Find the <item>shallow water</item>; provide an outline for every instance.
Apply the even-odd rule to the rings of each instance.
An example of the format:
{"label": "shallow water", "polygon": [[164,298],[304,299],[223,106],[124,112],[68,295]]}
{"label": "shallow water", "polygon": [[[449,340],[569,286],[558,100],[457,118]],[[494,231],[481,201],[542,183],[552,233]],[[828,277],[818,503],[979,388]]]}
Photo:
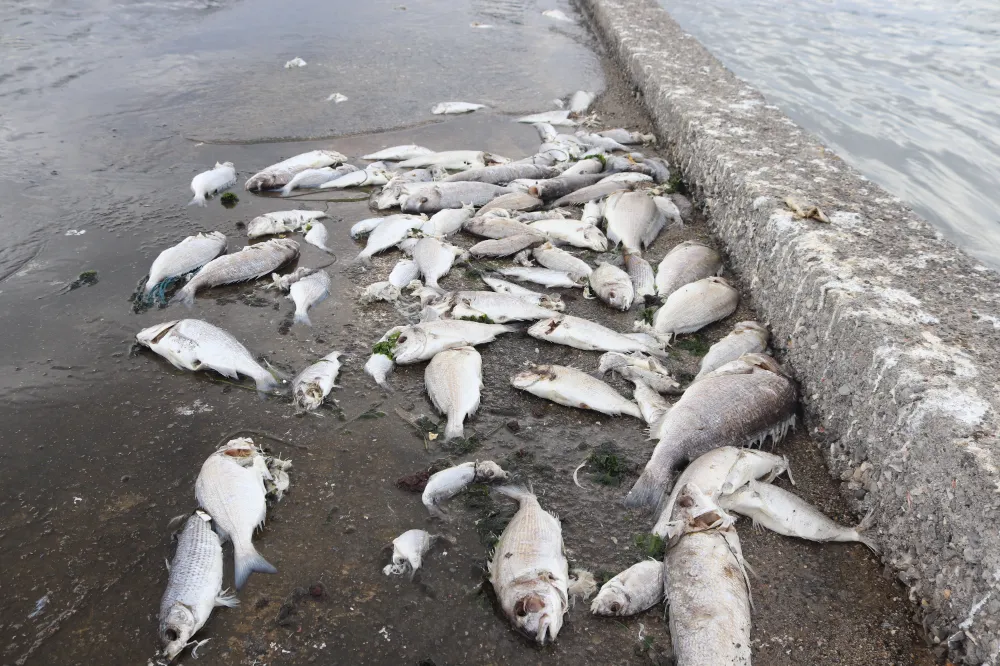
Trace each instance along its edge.
{"label": "shallow water", "polygon": [[763,0],[708,0],[696,3],[660,0],[674,18],[739,76],[756,87],[800,124],[817,135],[848,162],[904,200],[966,251],[993,267],[1000,267],[1000,96],[1000,6],[987,0],[790,0],[782,3]]}

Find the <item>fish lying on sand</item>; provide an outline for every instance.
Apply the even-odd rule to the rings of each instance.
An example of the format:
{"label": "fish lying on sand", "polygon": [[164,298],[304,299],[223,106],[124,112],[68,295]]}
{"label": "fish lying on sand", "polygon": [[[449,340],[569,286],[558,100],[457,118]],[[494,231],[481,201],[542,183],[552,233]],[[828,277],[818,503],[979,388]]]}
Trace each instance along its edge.
{"label": "fish lying on sand", "polygon": [[480,354],[472,346],[448,349],[436,354],[429,362],[425,371],[425,385],[432,403],[438,411],[448,417],[443,439],[448,440],[464,436],[464,420],[478,409],[480,402],[480,393],[482,386],[482,362]]}
{"label": "fish lying on sand", "polygon": [[517,267],[499,267],[496,272],[504,276],[515,280],[533,282],[551,288],[578,288],[584,286],[564,272],[538,267]]}
{"label": "fish lying on sand", "polygon": [[456,495],[473,483],[486,483],[507,479],[507,473],[493,461],[484,461],[480,462],[466,462],[435,473],[428,480],[422,495],[422,502],[431,514],[444,519],[446,515],[440,506],[442,502]]}
{"label": "fish lying on sand", "polygon": [[311,321],[308,315],[308,310],[324,300],[329,296],[330,278],[326,271],[319,270],[299,280],[290,286],[289,297],[295,304],[294,322],[299,324],[312,325]]}
{"label": "fish lying on sand", "polygon": [[514,180],[528,178],[532,179],[541,178],[552,178],[559,175],[559,168],[527,164],[512,164],[496,165],[462,171],[444,178],[442,182],[460,182],[464,181],[485,183],[497,185],[506,185]]}
{"label": "fish lying on sand", "polygon": [[663,581],[663,564],[655,560],[647,560],[638,563],[615,576],[603,585],[591,605],[591,611],[594,615],[623,617],[638,614],[662,602],[664,598]]}
{"label": "fish lying on sand", "polygon": [[491,239],[500,239],[509,237],[534,234],[538,236],[540,242],[544,242],[544,235],[539,231],[534,230],[531,226],[523,222],[498,215],[487,215],[472,216],[463,226],[464,230],[472,234]]}
{"label": "fish lying on sand", "polygon": [[475,208],[471,205],[467,205],[457,209],[443,209],[431,216],[429,220],[420,227],[422,233],[429,236],[448,237],[460,231],[467,222],[474,216]]}
{"label": "fish lying on sand", "polygon": [[206,206],[206,197],[229,188],[236,183],[236,172],[232,161],[223,163],[217,163],[213,169],[200,173],[192,179],[190,187],[195,196],[188,204]]}
{"label": "fish lying on sand", "polygon": [[626,251],[638,253],[653,242],[664,225],[664,218],[649,195],[644,192],[620,192],[610,195],[604,205],[604,217],[607,222],[606,234],[610,242],[615,246],[621,243]]}
{"label": "fish lying on sand", "polygon": [[386,210],[400,206],[411,195],[423,187],[427,187],[447,175],[447,171],[439,167],[434,167],[427,169],[422,168],[397,173],[379,190],[374,190],[371,195],[370,201],[374,210]]}
{"label": "fish lying on sand", "polygon": [[324,224],[319,222],[315,222],[310,224],[304,237],[305,241],[326,252],[332,254],[332,250],[327,245],[329,234]]}
{"label": "fish lying on sand", "polygon": [[565,311],[565,304],[559,295],[552,295],[544,294],[527,289],[519,285],[492,276],[482,276],[483,281],[495,292],[514,296],[530,304],[535,305],[559,312]]}
{"label": "fish lying on sand", "polygon": [[657,294],[661,298],[665,299],[682,286],[712,276],[720,275],[723,268],[721,257],[718,252],[696,241],[684,241],[673,248],[666,254],[659,264],[655,281]]}
{"label": "fish lying on sand", "polygon": [[493,199],[484,205],[478,210],[478,215],[483,215],[492,210],[525,211],[530,211],[535,210],[545,204],[542,200],[527,193],[516,191],[504,194]]}
{"label": "fish lying on sand", "polygon": [[647,299],[656,295],[654,275],[651,265],[639,253],[624,251],[624,262],[626,271],[633,284],[636,300],[647,303]]}
{"label": "fish lying on sand", "polygon": [[247,226],[247,232],[248,238],[252,239],[264,236],[297,232],[301,230],[307,225],[317,220],[328,216],[324,211],[296,210],[287,210],[268,213],[255,217]]}
{"label": "fish lying on sand", "polygon": [[502,195],[510,192],[509,188],[486,183],[470,182],[439,182],[427,188],[423,188],[407,197],[400,207],[403,213],[434,213],[447,208],[462,208],[467,205],[481,206],[493,200]]}
{"label": "fish lying on sand", "polygon": [[494,164],[503,164],[510,161],[506,158],[482,151],[456,150],[431,153],[412,157],[400,162],[399,166],[403,168],[416,168],[437,166],[449,170],[463,170],[488,166]]}
{"label": "fish lying on sand", "polygon": [[599,372],[604,373],[613,371],[624,379],[634,382],[640,380],[658,393],[679,394],[683,392],[679,383],[673,378],[668,370],[657,359],[640,352],[625,353],[615,352],[607,352],[599,358]]}
{"label": "fish lying on sand", "polygon": [[400,575],[409,571],[411,582],[422,563],[423,555],[427,553],[439,537],[432,535],[423,530],[410,529],[392,541],[393,549],[392,562],[382,569],[385,575],[393,574]]}
{"label": "fish lying on sand", "polygon": [[683,286],[672,293],[654,315],[652,328],[656,335],[671,339],[677,335],[695,332],[708,325],[731,315],[737,308],[739,301],[739,292],[721,277],[709,277]]}
{"label": "fish lying on sand", "polygon": [[425,237],[418,240],[411,249],[411,254],[427,286],[436,290],[440,290],[438,283],[440,279],[449,273],[456,258],[464,252],[462,249],[433,237]]}
{"label": "fish lying on sand", "polygon": [[614,416],[625,414],[641,419],[642,415],[637,405],[623,397],[609,385],[577,369],[558,365],[538,365],[518,373],[511,378],[511,386],[565,406],[592,410]]}
{"label": "fish lying on sand", "polygon": [[299,173],[308,169],[315,169],[328,166],[336,166],[346,162],[347,158],[339,152],[328,150],[316,150],[298,155],[273,165],[255,174],[245,182],[246,191],[277,189],[287,184]]}
{"label": "fish lying on sand", "polygon": [[655,141],[655,136],[651,134],[644,134],[640,132],[631,131],[621,128],[618,128],[596,132],[597,135],[613,139],[619,143],[628,145],[633,144],[651,143]]}
{"label": "fish lying on sand", "polygon": [[545,123],[555,126],[575,126],[579,123],[570,118],[570,111],[566,109],[564,110],[556,110],[523,116],[517,119],[517,122],[530,124]]}
{"label": "fish lying on sand", "polygon": [[291,383],[294,403],[300,411],[309,411],[317,409],[322,404],[326,397],[334,387],[341,365],[339,359],[343,352],[334,351],[307,367],[294,377]]}
{"label": "fish lying on sand", "polygon": [[195,295],[200,289],[252,280],[271,273],[298,256],[299,244],[291,239],[274,239],[262,243],[246,246],[239,252],[220,256],[203,266],[181,290],[174,296],[174,302],[180,302],[189,306],[193,305]]}
{"label": "fish lying on sand", "polygon": [[345,175],[360,170],[356,166],[345,164],[336,168],[330,167],[323,167],[316,169],[308,169],[300,172],[281,188],[281,193],[283,197],[289,196],[294,189],[310,189],[317,188],[326,183],[337,179]]}
{"label": "fish lying on sand", "polygon": [[562,314],[538,322],[528,329],[528,334],[534,338],[585,350],[600,351],[615,351],[624,353],[637,351],[663,358],[668,354],[633,336],[622,334],[589,320],[569,315]]}
{"label": "fish lying on sand", "polygon": [[632,282],[628,275],[618,267],[605,263],[600,263],[592,272],[589,277],[589,288],[598,298],[613,308],[624,311],[628,310],[632,305],[635,294]]}
{"label": "fish lying on sand", "polygon": [[533,233],[509,236],[497,239],[490,239],[482,241],[469,248],[469,254],[474,257],[481,258],[498,258],[510,256],[529,248],[546,242],[544,237]]}
{"label": "fish lying on sand", "polygon": [[397,326],[388,330],[373,347],[372,354],[364,367],[364,371],[375,380],[378,385],[384,388],[388,388],[387,382],[388,378],[395,366],[394,355],[395,346],[398,339],[407,327]]}
{"label": "fish lying on sand", "polygon": [[555,302],[543,295],[534,301],[512,294],[489,291],[460,291],[453,293],[450,297],[452,317],[458,319],[469,317],[474,319],[484,316],[495,323],[503,324],[508,322],[544,319],[552,316],[554,309],[537,303],[553,304]]}
{"label": "fish lying on sand", "polygon": [[370,264],[373,255],[396,246],[408,236],[413,229],[417,229],[426,221],[423,217],[412,215],[394,215],[385,218],[372,229],[368,237],[366,247],[360,252],[355,261],[365,264]]}
{"label": "fish lying on sand", "polygon": [[465,346],[476,346],[491,342],[500,334],[517,331],[516,327],[459,320],[443,320],[420,323],[405,328],[397,338],[394,349],[394,359],[397,364],[410,364],[429,360],[442,351]]}
{"label": "fish lying on sand", "polygon": [[183,276],[202,267],[217,257],[225,251],[227,243],[225,235],[217,231],[189,236],[179,243],[161,252],[154,261],[149,272],[149,277],[144,288],[144,293],[147,297],[158,285],[166,280]]}
{"label": "fish lying on sand", "polygon": [[582,281],[589,278],[593,269],[583,260],[553,245],[549,241],[539,246],[533,248],[532,254],[535,260],[542,266],[550,269],[567,273],[572,279]]}
{"label": "fish lying on sand", "polygon": [[566,244],[599,252],[607,251],[608,241],[604,234],[595,226],[572,219],[542,219],[530,223],[530,228],[545,235],[553,244]]}
{"label": "fish lying on sand", "polygon": [[725,364],[738,359],[744,354],[765,352],[769,342],[770,336],[768,329],[755,321],[745,321],[736,323],[732,332],[711,346],[708,352],[703,358],[695,381]]}
{"label": "fish lying on sand", "polygon": [[364,170],[355,170],[319,185],[319,189],[342,189],[354,187],[364,187],[386,185],[393,176],[384,163],[376,162],[366,166]]}

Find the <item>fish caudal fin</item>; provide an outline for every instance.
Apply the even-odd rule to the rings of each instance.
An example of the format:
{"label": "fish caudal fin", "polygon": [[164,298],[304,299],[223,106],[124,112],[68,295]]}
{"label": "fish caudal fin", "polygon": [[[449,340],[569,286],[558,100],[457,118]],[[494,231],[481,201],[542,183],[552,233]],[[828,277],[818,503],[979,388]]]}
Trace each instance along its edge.
{"label": "fish caudal fin", "polygon": [[194,307],[195,289],[190,282],[184,287],[178,291],[171,301],[173,303],[180,303],[189,308]]}
{"label": "fish caudal fin", "polygon": [[262,393],[268,393],[275,390],[281,386],[281,379],[270,372],[265,371],[254,378],[257,390]]}
{"label": "fish caudal fin", "polygon": [[504,485],[496,488],[497,491],[506,496],[519,502],[520,503],[527,499],[536,499],[536,497],[532,491],[520,486]]}
{"label": "fish caudal fin", "polygon": [[651,510],[656,508],[659,504],[664,494],[665,488],[663,483],[654,478],[648,469],[645,470],[629,492],[624,501],[625,505],[630,508],[643,508]]}
{"label": "fish caudal fin", "polygon": [[302,324],[312,326],[312,323],[307,311],[300,312],[296,311],[293,318],[293,322],[296,324]]}
{"label": "fish caudal fin", "polygon": [[877,544],[868,531],[875,525],[874,514],[874,508],[866,514],[861,523],[854,529],[858,535],[858,541],[865,545],[877,555],[881,552]]}
{"label": "fish caudal fin", "polygon": [[207,205],[206,202],[206,197],[204,193],[197,193],[187,205],[198,205],[203,207]]}
{"label": "fish caudal fin", "polygon": [[281,188],[281,197],[285,197],[289,196],[293,188],[291,183],[290,183]]}
{"label": "fish caudal fin", "polygon": [[277,573],[277,569],[263,558],[256,550],[251,543],[241,548],[236,548],[234,553],[235,559],[235,586],[237,591],[241,590],[245,585],[250,575],[255,572],[273,574]]}
{"label": "fish caudal fin", "polygon": [[445,430],[445,441],[464,437],[464,420],[461,416],[458,415],[454,416],[449,416]]}

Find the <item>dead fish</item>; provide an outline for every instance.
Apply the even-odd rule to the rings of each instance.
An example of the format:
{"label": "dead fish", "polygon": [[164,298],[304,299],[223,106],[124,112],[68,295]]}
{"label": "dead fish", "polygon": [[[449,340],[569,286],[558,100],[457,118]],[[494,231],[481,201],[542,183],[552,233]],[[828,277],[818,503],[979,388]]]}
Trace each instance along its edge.
{"label": "dead fish", "polygon": [[310,365],[292,379],[292,389],[295,406],[302,411],[309,411],[317,409],[322,404],[326,397],[334,387],[341,365],[339,359],[342,353],[336,351],[327,355],[315,363]]}
{"label": "dead fish", "polygon": [[654,316],[653,329],[657,335],[672,338],[677,335],[694,332],[714,322],[729,316],[735,311],[739,302],[739,292],[721,277],[709,277],[683,286],[672,293]]}
{"label": "dead fish", "polygon": [[682,223],[690,220],[692,213],[692,204],[689,198],[677,192],[670,194],[670,199],[675,205],[681,217]]}
{"label": "dead fish", "polygon": [[585,114],[596,99],[598,93],[583,91],[577,91],[570,97],[569,104],[569,109],[572,114],[580,115]]}
{"label": "dead fish", "polygon": [[679,517],[681,536],[678,543],[667,551],[663,564],[665,596],[667,600],[671,641],[678,666],[751,666],[751,609],[749,583],[738,535],[723,511],[703,496],[693,484],[688,484],[677,503],[682,509]]}
{"label": "dead fish", "polygon": [[328,167],[324,167],[317,169],[309,169],[302,171],[297,174],[282,188],[281,192],[283,197],[289,196],[294,189],[310,189],[317,188],[326,183],[353,172],[359,171],[358,167],[349,164],[345,164],[336,168]]}
{"label": "dead fish", "polygon": [[394,351],[394,359],[397,364],[411,364],[430,359],[442,351],[465,346],[475,346],[491,342],[501,333],[516,332],[516,328],[509,326],[458,320],[442,320],[416,324],[405,328],[398,337]]}
{"label": "dead fish", "polygon": [[595,227],[599,226],[603,218],[603,202],[597,200],[585,202],[583,209],[581,219],[581,223],[591,225]]}
{"label": "dead fish", "polygon": [[613,139],[597,134],[593,134],[579,130],[576,135],[583,143],[595,149],[610,152],[619,151],[624,152],[628,152],[629,148]]}
{"label": "dead fish", "polygon": [[371,231],[365,248],[357,256],[356,261],[366,264],[370,263],[371,257],[380,252],[396,246],[407,237],[412,229],[418,229],[427,220],[423,217],[412,215],[396,215],[387,217]]}
{"label": "dead fish", "polygon": [[369,234],[382,224],[388,222],[392,222],[401,219],[409,220],[417,224],[411,228],[417,228],[426,222],[426,216],[422,216],[402,214],[397,214],[381,217],[377,217],[367,218],[356,223],[350,228],[350,234],[352,238],[357,238],[364,235]]}
{"label": "dead fish", "polygon": [[667,357],[666,353],[634,338],[624,335],[590,320],[568,315],[558,315],[546,320],[542,320],[528,329],[528,334],[534,338],[585,350],[629,352],[639,351],[659,357]]}
{"label": "dead fish", "polygon": [[495,272],[515,280],[533,282],[551,288],[576,288],[584,286],[564,272],[538,267],[501,267]]}
{"label": "dead fish", "polygon": [[499,602],[508,618],[516,629],[540,644],[555,640],[562,625],[564,615],[568,609],[568,568],[559,520],[541,508],[534,494],[522,488],[502,487],[498,491],[519,502],[519,510],[504,530],[496,544],[492,558],[488,564],[489,577]]}
{"label": "dead fish", "polygon": [[719,446],[742,446],[762,441],[770,436],[774,442],[780,441],[794,423],[797,398],[797,390],[793,382],[785,376],[763,368],[755,368],[750,373],[705,378],[689,387],[667,414],[659,428],[660,439],[642,474],[625,499],[626,506],[654,508],[663,500],[672,483],[674,472],[681,461],[693,459]]}
{"label": "dead fish", "polygon": [[667,223],[673,226],[683,226],[683,218],[679,209],[672,199],[660,196],[653,197],[654,203],[663,215]]}
{"label": "dead fish", "polygon": [[314,221],[327,216],[324,211],[293,210],[268,213],[254,218],[247,226],[248,238],[252,239],[268,235],[291,233],[300,231],[308,224]]}
{"label": "dead fish", "polygon": [[613,371],[627,381],[633,382],[640,380],[658,393],[679,394],[683,392],[680,385],[671,375],[669,371],[657,359],[639,352],[625,354],[618,352],[607,352],[600,357],[598,369],[603,374]]}
{"label": "dead fish", "polygon": [[493,258],[506,257],[517,253],[525,249],[545,242],[545,237],[534,233],[530,233],[482,241],[469,248],[469,253],[475,257],[489,257]]}
{"label": "dead fish", "polygon": [[631,380],[634,384],[634,390],[633,399],[638,405],[643,419],[651,428],[656,426],[670,410],[670,404],[665,401],[658,392],[649,387],[640,377],[635,377]]}
{"label": "dead fish", "polygon": [[610,195],[604,205],[604,217],[607,222],[607,237],[616,248],[621,243],[628,252],[639,253],[653,242],[664,225],[664,219],[650,196],[643,192],[623,192]]}
{"label": "dead fish", "polygon": [[528,189],[528,193],[541,199],[546,202],[556,200],[566,196],[583,188],[596,184],[604,178],[604,174],[599,173],[595,174],[587,174],[563,176],[547,179]]}
{"label": "dead fish", "polygon": [[559,295],[548,295],[530,290],[513,283],[497,278],[489,276],[482,276],[483,281],[495,292],[514,296],[530,304],[560,312],[565,309],[565,304]]}
{"label": "dead fish", "polygon": [[424,187],[430,186],[434,181],[439,180],[447,175],[447,171],[438,167],[434,167],[430,169],[415,169],[394,175],[381,190],[373,191],[370,201],[374,204],[375,210],[385,210],[399,206],[412,194]]}
{"label": "dead fish", "polygon": [[422,563],[423,555],[428,552],[439,537],[422,530],[410,529],[392,541],[393,549],[392,562],[383,568],[383,574],[388,575],[392,574],[400,575],[409,571],[411,582]]}
{"label": "dead fish", "polygon": [[490,239],[499,239],[521,235],[536,234],[540,242],[545,239],[541,232],[533,230],[531,226],[522,222],[498,215],[479,215],[469,219],[463,227],[467,232]]}
{"label": "dead fish", "polygon": [[660,262],[655,280],[658,297],[665,299],[682,286],[712,276],[719,276],[723,269],[722,259],[718,252],[696,241],[684,241],[670,250]]}
{"label": "dead fish", "polygon": [[562,176],[585,175],[601,173],[604,168],[604,162],[596,157],[581,159],[571,165],[562,172]]}
{"label": "dead fish", "polygon": [[480,462],[466,462],[435,473],[428,480],[422,495],[422,502],[431,514],[443,519],[445,515],[440,507],[440,503],[456,495],[473,483],[486,483],[507,479],[507,473],[493,461],[484,461]]}
{"label": "dead fish", "polygon": [[621,617],[635,615],[655,606],[664,600],[663,583],[663,563],[650,559],[636,564],[615,576],[603,585],[591,605],[591,613],[600,616],[617,616]]}
{"label": "dead fish", "polygon": [[748,353],[742,355],[737,359],[724,364],[712,371],[703,375],[702,379],[727,375],[740,374],[749,374],[759,369],[761,369],[787,376],[775,359],[766,354],[756,353]]}
{"label": "dead fish", "polygon": [[227,243],[225,235],[217,231],[206,234],[202,233],[187,237],[179,243],[161,252],[152,264],[143,293],[148,296],[156,286],[168,279],[180,277],[198,269],[213,260],[225,251]]}
{"label": "dead fish", "polygon": [[591,410],[614,416],[625,414],[641,419],[642,415],[637,405],[624,397],[608,384],[574,368],[556,365],[536,365],[511,377],[511,386],[564,406]]}
{"label": "dead fish", "polygon": [[561,249],[555,247],[549,241],[533,249],[534,260],[543,266],[550,269],[567,273],[574,280],[583,280],[589,277],[593,269],[584,261]]}
{"label": "dead fish", "polygon": [[438,152],[417,156],[400,162],[399,166],[403,168],[416,168],[437,166],[449,170],[463,170],[488,166],[494,164],[504,164],[510,161],[506,158],[481,151],[459,150]]}
{"label": "dead fish", "polygon": [[438,281],[449,272],[456,257],[463,253],[462,249],[444,242],[432,237],[426,237],[418,240],[412,250],[412,256],[427,286],[439,291]]}
{"label": "dead fish", "polygon": [[375,345],[372,354],[364,367],[364,371],[375,380],[378,385],[384,388],[388,388],[387,382],[388,378],[395,366],[393,354],[396,342],[406,328],[405,326],[397,326],[388,330]]}
{"label": "dead fish", "polygon": [[299,280],[291,285],[288,298],[295,303],[294,323],[312,326],[311,320],[308,315],[308,310],[324,300],[329,296],[330,278],[326,271],[319,270]]}
{"label": "dead fish", "polygon": [[597,227],[571,219],[545,219],[530,223],[530,228],[545,235],[552,243],[566,244],[599,252],[607,251],[608,245],[607,238]]}
{"label": "dead fish", "polygon": [[634,186],[634,184],[624,182],[603,180],[593,185],[581,188],[557,199],[550,206],[570,206],[583,205],[589,202],[603,199],[617,193],[630,191]]}
{"label": "dead fish", "polygon": [[628,275],[633,284],[636,299],[644,301],[649,297],[656,296],[655,280],[653,270],[650,264],[640,255],[626,250],[623,254],[625,267]]}
{"label": "dead fish", "polygon": [[748,484],[730,494],[719,498],[719,503],[722,508],[750,518],[756,527],[763,527],[780,534],[818,542],[861,542],[877,554],[879,550],[871,536],[865,533],[871,523],[870,515],[856,528],[849,528],[838,524],[803,499],[777,486],[752,480]]}
{"label": "dead fish", "polygon": [[[263,523],[266,513],[266,507],[264,479],[272,477],[264,458],[251,447],[247,448],[245,439],[236,439],[226,444],[206,459],[195,482],[195,494],[200,507],[210,514],[215,521],[216,530],[222,541],[231,540],[233,544],[235,565],[235,588],[241,590],[252,572],[277,573],[276,569],[259,554],[252,543],[253,531]],[[252,459],[252,464],[245,466],[235,459],[244,457]]]}
{"label": "dead fish", "polygon": [[529,211],[534,210],[542,206],[545,203],[540,199],[524,192],[509,192],[498,197],[492,200],[479,209],[478,214],[483,215],[488,212],[495,210],[520,211]]}
{"label": "dead fish", "polygon": [[[484,315],[494,322],[502,324],[506,322],[544,319],[552,316],[554,308],[545,307],[515,295],[490,291],[462,291],[452,294],[452,317],[460,319],[467,317],[477,318]],[[536,301],[553,304],[552,298],[542,295]],[[563,305],[560,300],[557,305]]]}
{"label": "dead fish", "polygon": [[558,132],[550,123],[544,122],[533,123],[533,127],[535,128],[539,135],[540,140],[544,143],[555,141]]}
{"label": "dead fish", "polygon": [[276,273],[271,274],[272,284],[265,286],[265,289],[276,289],[287,292],[294,283],[303,278],[313,273],[316,269],[304,267],[298,267],[292,272],[285,275],[280,275]]}
{"label": "dead fish", "polygon": [[190,188],[195,195],[188,205],[206,206],[206,197],[229,188],[236,183],[236,173],[233,162],[217,163],[213,169],[198,174],[191,181]]}
{"label": "dead fish", "polygon": [[528,115],[518,118],[516,122],[531,124],[545,123],[554,126],[575,126],[579,123],[569,117],[571,112],[567,109],[563,110],[557,110]]}
{"label": "dead fish", "polygon": [[733,331],[725,337],[712,345],[708,352],[702,360],[699,372],[695,378],[695,381],[731,361],[736,360],[745,354],[752,353],[760,353],[765,351],[769,342],[770,335],[767,328],[754,321],[744,321],[736,324]]}
{"label": "dead fish", "polygon": [[487,107],[481,104],[462,102],[444,102],[434,105],[430,112],[435,115],[440,115],[463,114],[473,112]]}
{"label": "dead fish", "polygon": [[362,159],[380,161],[402,161],[433,154],[435,151],[413,144],[407,144],[387,148],[363,156]]}
{"label": "dead fish", "polygon": [[168,568],[169,574],[167,588],[161,600],[159,616],[159,637],[163,647],[163,655],[171,662],[187,647],[190,639],[204,626],[215,606],[235,607],[240,603],[234,595],[222,592],[223,570],[223,560],[220,540],[211,527],[211,515],[198,511],[189,517],[178,538],[176,553]]}
{"label": "dead fish", "polygon": [[401,206],[401,210],[406,213],[434,213],[447,208],[462,208],[467,205],[481,206],[502,195],[510,192],[509,188],[502,187],[490,184],[473,182],[463,182],[447,183],[441,182],[427,188],[423,188],[407,197]]}
{"label": "dead fish", "polygon": [[420,269],[416,262],[410,259],[400,259],[394,266],[388,278],[388,282],[394,286],[400,289],[407,286],[419,277]]}
{"label": "dead fish", "polygon": [[632,282],[628,275],[619,268],[607,263],[602,262],[592,272],[589,277],[589,286],[592,292],[601,300],[616,309],[626,311],[631,307],[635,294]]}
{"label": "dead fish", "polygon": [[365,187],[386,185],[392,176],[387,166],[382,162],[375,162],[368,165],[362,170],[355,170],[319,185],[319,189],[342,189],[354,187]]}
{"label": "dead fish", "polygon": [[619,182],[628,184],[631,186],[637,183],[650,183],[653,181],[652,177],[642,173],[632,172],[618,172],[605,177],[601,182]]}
{"label": "dead fish", "polygon": [[328,232],[324,224],[316,222],[309,225],[306,233],[304,237],[305,241],[326,252],[332,254],[332,250],[327,246],[328,236]]}
{"label": "dead fish", "polygon": [[497,185],[506,185],[512,181],[519,179],[540,179],[551,178],[559,175],[560,170],[554,167],[512,163],[512,164],[497,165],[466,170],[446,177],[442,182],[478,182]]}
{"label": "dead fish", "polygon": [[470,204],[457,209],[444,209],[434,214],[420,229],[423,234],[431,236],[448,237],[460,231],[467,222],[471,219],[475,212],[475,208]]}
{"label": "dead fish", "polygon": [[655,142],[655,136],[651,134],[644,134],[640,132],[635,132],[620,128],[607,130],[596,132],[597,135],[609,138],[614,140],[621,144],[630,145]]}
{"label": "dead fish", "polygon": [[329,166],[336,166],[345,162],[347,158],[339,152],[328,150],[316,150],[298,155],[273,165],[255,174],[245,182],[246,191],[275,189],[279,188],[291,181],[294,176],[307,169],[314,169]]}
{"label": "dead fish", "polygon": [[438,411],[448,417],[443,439],[448,440],[464,436],[464,420],[476,412],[480,403],[480,393],[482,386],[482,362],[480,354],[472,347],[458,347],[445,350],[435,355],[428,364],[425,373],[425,386],[432,403]]}
{"label": "dead fish", "polygon": [[246,281],[269,274],[298,256],[299,244],[291,239],[275,239],[245,247],[239,252],[220,256],[202,267],[194,276],[177,294],[173,300],[189,306],[193,305],[195,293],[200,289]]}

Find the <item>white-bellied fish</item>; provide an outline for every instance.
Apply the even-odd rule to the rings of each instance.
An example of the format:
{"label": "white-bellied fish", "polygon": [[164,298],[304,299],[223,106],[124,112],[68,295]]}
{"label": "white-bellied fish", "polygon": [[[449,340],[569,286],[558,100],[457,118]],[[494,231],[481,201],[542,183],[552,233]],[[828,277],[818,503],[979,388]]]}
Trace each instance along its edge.
{"label": "white-bellied fish", "polygon": [[639,351],[659,357],[667,357],[666,353],[635,337],[619,333],[593,321],[569,315],[561,314],[548,319],[540,321],[528,329],[528,334],[535,338],[584,350],[628,352]]}
{"label": "white-bellied fish", "polygon": [[288,298],[292,300],[295,305],[294,322],[298,324],[313,325],[308,314],[309,309],[326,299],[329,295],[330,278],[326,270],[319,270],[297,281],[291,285]]}
{"label": "white-bellied fish", "polygon": [[480,462],[466,462],[440,471],[430,476],[422,494],[422,502],[431,514],[443,519],[445,515],[440,506],[442,502],[456,495],[472,483],[486,483],[507,479],[507,473],[493,461],[484,461]]}
{"label": "white-bellied fish", "polygon": [[403,161],[436,153],[433,150],[413,144],[408,144],[390,147],[363,156],[362,159],[380,161]]}
{"label": "white-bellied fish", "polygon": [[511,386],[564,406],[591,410],[614,416],[625,414],[642,420],[642,415],[637,405],[624,397],[608,384],[574,368],[557,365],[537,365],[518,373],[511,378]]}
{"label": "white-bellied fish", "polygon": [[144,288],[144,294],[148,296],[156,286],[168,279],[180,277],[200,268],[225,252],[227,241],[225,235],[217,231],[189,236],[179,243],[161,252],[154,261],[149,272],[149,277]]}
{"label": "white-bellied fish", "polygon": [[292,390],[294,402],[297,408],[302,411],[309,411],[317,409],[334,387],[341,365],[339,358],[343,352],[334,351],[307,367],[292,379]]}
{"label": "white-bellied fish", "polygon": [[673,248],[666,254],[659,264],[655,281],[658,297],[665,299],[682,286],[712,276],[720,275],[723,268],[721,257],[718,252],[696,241],[684,241]]}
{"label": "white-bellied fish", "polygon": [[594,615],[623,617],[638,614],[664,601],[663,580],[663,564],[655,560],[647,560],[638,563],[615,576],[603,585],[591,605],[591,611]]}
{"label": "white-bellied fish", "polygon": [[206,197],[227,189],[236,183],[236,172],[232,161],[223,163],[217,163],[213,169],[198,174],[192,180],[190,186],[194,196],[189,205],[196,204],[202,206],[206,206]]}
{"label": "white-bellied fish", "polygon": [[487,108],[486,105],[474,103],[462,102],[444,102],[433,105],[431,113],[435,115],[444,115],[463,114],[473,112],[482,109]]}
{"label": "white-bellied fish", "polygon": [[695,381],[726,364],[739,358],[745,354],[754,353],[761,353],[765,351],[769,342],[770,336],[768,329],[755,321],[745,321],[736,323],[732,332],[711,346],[708,352],[703,358]]}
{"label": "white-bellied fish", "polygon": [[510,326],[458,320],[442,320],[419,323],[405,328],[397,338],[394,349],[394,359],[397,364],[411,364],[430,359],[442,351],[465,346],[476,346],[493,341],[498,335],[519,330]]}
{"label": "white-bellied fish", "polygon": [[252,280],[269,274],[298,256],[299,244],[291,239],[274,239],[265,242],[246,246],[239,252],[220,256],[203,266],[181,290],[174,297],[174,302],[181,302],[189,306],[193,305],[195,293],[200,289]]}
{"label": "white-bellied fish", "polygon": [[331,150],[316,150],[300,154],[273,165],[255,174],[245,182],[246,191],[277,189],[287,184],[299,173],[308,169],[314,169],[329,166],[336,166],[345,162],[347,158],[339,152]]}
{"label": "white-bellied fish", "polygon": [[708,325],[731,315],[737,308],[739,301],[739,292],[721,277],[709,277],[683,286],[672,293],[654,315],[652,328],[656,335],[671,339],[677,335],[695,332]]}
{"label": "white-bellied fish", "polygon": [[591,291],[601,300],[615,309],[625,311],[630,308],[634,300],[635,294],[634,287],[629,275],[616,266],[602,262],[592,272],[589,277],[589,286]]}
{"label": "white-bellied fish", "polygon": [[256,217],[247,225],[247,232],[248,238],[253,239],[264,236],[297,232],[302,230],[310,223],[327,216],[326,211],[296,210],[270,212]]}
{"label": "white-bellied fish", "polygon": [[446,416],[447,420],[444,435],[445,441],[464,436],[464,420],[476,412],[480,403],[480,393],[482,386],[482,362],[480,354],[472,347],[458,347],[445,350],[435,355],[428,364],[425,371],[425,386],[432,403],[439,412]]}
{"label": "white-bellied fish", "polygon": [[294,189],[312,189],[317,188],[326,183],[341,177],[349,173],[359,171],[358,167],[349,164],[345,164],[336,168],[330,167],[324,167],[317,169],[308,169],[298,173],[285,185],[281,189],[282,196],[289,196]]}

